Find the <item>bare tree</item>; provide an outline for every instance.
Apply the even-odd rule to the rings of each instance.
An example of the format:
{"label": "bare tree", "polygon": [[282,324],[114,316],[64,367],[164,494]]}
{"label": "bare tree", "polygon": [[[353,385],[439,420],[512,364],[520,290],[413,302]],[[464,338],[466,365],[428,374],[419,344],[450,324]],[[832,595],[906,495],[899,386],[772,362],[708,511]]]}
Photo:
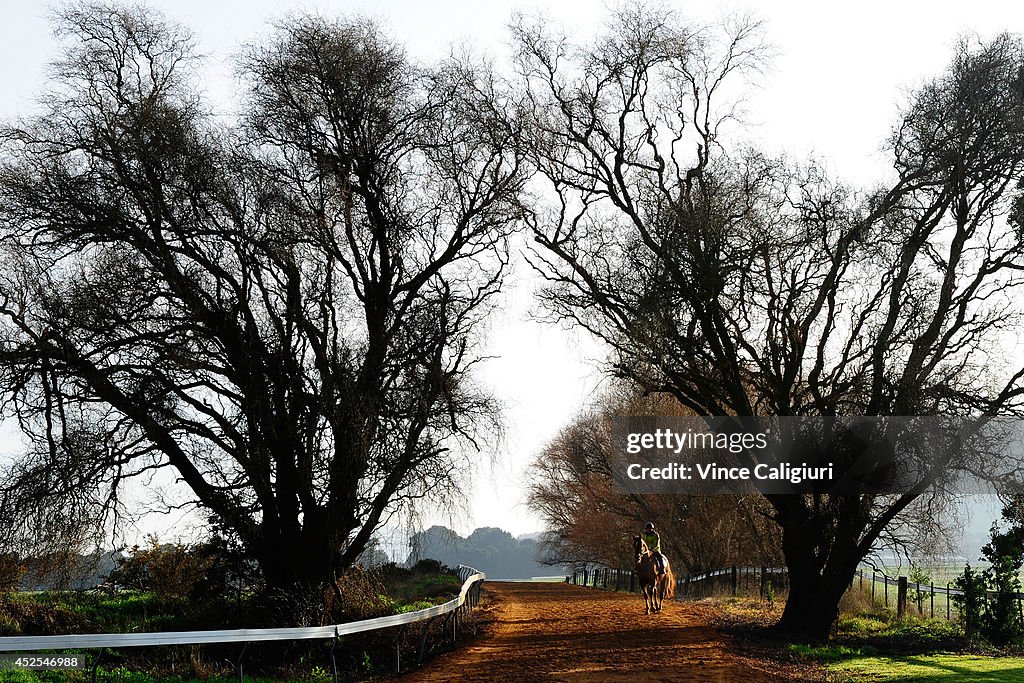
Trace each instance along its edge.
{"label": "bare tree", "polygon": [[624,494],[614,488],[614,458],[611,421],[617,415],[687,415],[672,397],[661,395],[640,396],[626,389],[610,394],[567,426],[542,451],[533,463],[528,496],[529,505],[544,519],[548,532],[541,544],[543,560],[552,564],[571,565],[594,563],[612,567],[631,568],[636,558],[631,540],[649,520],[655,522],[661,536],[663,549],[675,567],[694,573],[736,564],[753,565],[773,565],[781,560],[779,529],[769,518],[770,507],[757,495],[690,495]]}
{"label": "bare tree", "polygon": [[254,555],[270,586],[320,583],[354,562],[390,515],[419,498],[456,495],[463,454],[497,426],[495,401],[472,382],[471,370],[480,360],[478,330],[501,286],[522,178],[510,131],[492,109],[489,76],[463,59],[419,68],[370,21],[298,17],[282,23],[270,40],[245,52],[242,70],[251,87],[243,117],[231,126],[208,110],[194,84],[200,73],[189,32],[146,9],[85,2],[61,10],[57,30],[68,42],[40,116],[5,129],[0,174],[0,316],[0,387],[7,412],[14,415],[34,446],[5,473],[2,491],[5,541],[62,526],[61,510],[102,528],[123,505],[124,484],[156,470],[167,470]]}
{"label": "bare tree", "polygon": [[[915,93],[890,141],[897,178],[889,187],[862,195],[830,180],[813,164],[801,169],[723,144],[735,106],[721,103],[738,77],[760,68],[762,48],[755,21],[729,22],[721,32],[688,28],[657,13],[633,7],[619,13],[608,36],[580,49],[534,25],[516,28],[523,87],[536,113],[524,142],[558,200],[532,217],[536,267],[550,283],[543,298],[553,318],[575,322],[605,341],[613,351],[613,371],[654,392],[667,392],[697,415],[1002,415],[1019,413],[1024,369],[999,361],[1000,335],[1018,325],[1022,259],[1020,212],[1013,213],[1013,193],[1024,172],[1023,55],[1018,39],[1003,35],[986,44],[961,43],[947,72]],[[857,564],[929,485],[927,476],[897,496],[770,496],[793,586],[779,627],[825,636]],[[934,467],[956,468],[957,462],[945,458]]]}

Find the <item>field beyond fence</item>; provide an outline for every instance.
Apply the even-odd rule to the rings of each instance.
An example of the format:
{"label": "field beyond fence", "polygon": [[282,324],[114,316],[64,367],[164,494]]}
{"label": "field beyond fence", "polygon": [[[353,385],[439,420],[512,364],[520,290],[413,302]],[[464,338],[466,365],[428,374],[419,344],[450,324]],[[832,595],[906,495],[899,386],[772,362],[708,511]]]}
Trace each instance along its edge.
{"label": "field beyond fence", "polygon": [[[852,585],[871,598],[872,603],[887,609],[894,609],[897,616],[915,615],[925,618],[940,618],[951,622],[960,619],[955,599],[964,592],[954,587],[951,579],[939,584],[934,581],[911,581],[909,577],[869,568],[857,569]],[[724,595],[741,596],[757,596],[771,601],[789,591],[789,571],[781,567],[731,566],[676,578],[676,596],[680,598],[698,598]],[[575,571],[567,579],[571,584],[620,591],[638,592],[636,571],[594,566]],[[1024,602],[1024,593],[1016,593],[1017,602]]]}

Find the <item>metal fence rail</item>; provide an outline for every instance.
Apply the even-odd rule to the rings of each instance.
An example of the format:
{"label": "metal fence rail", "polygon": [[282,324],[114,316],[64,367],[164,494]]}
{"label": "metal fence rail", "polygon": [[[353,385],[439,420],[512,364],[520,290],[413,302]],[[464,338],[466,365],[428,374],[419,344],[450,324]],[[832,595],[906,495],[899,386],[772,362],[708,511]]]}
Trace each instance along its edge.
{"label": "metal fence rail", "polygon": [[[951,582],[945,586],[928,583],[909,582],[905,577],[891,577],[883,573],[869,572],[859,568],[855,573],[855,577],[865,579],[869,577],[876,582],[899,587],[902,579],[906,582],[908,589],[920,592],[930,592],[955,596],[964,594],[963,590],[951,587]],[[691,582],[695,582],[710,578],[731,574],[734,569],[740,573],[749,572],[753,573],[762,572],[781,574],[789,573],[786,568],[730,567],[706,572],[688,577]],[[1024,600],[1024,592],[1013,593],[1013,599]],[[993,597],[998,595],[998,591],[987,591],[987,597]]]}
{"label": "metal fence rail", "polygon": [[[337,639],[342,636],[394,627],[400,628],[396,644],[396,670],[401,668],[399,648],[402,629],[409,625],[444,616],[452,622],[453,637],[457,637],[459,622],[467,611],[479,604],[481,586],[487,575],[470,567],[459,565],[458,572],[463,581],[459,596],[445,603],[413,612],[327,626],[315,627],[189,631],[140,633],[78,634],[65,635],[0,637],[0,652],[46,651],[72,649],[89,649],[221,643],[250,643],[264,641],[284,641],[318,639]],[[420,647],[420,661],[423,655],[423,641],[429,624],[425,624]],[[241,680],[242,658],[239,662],[239,679]],[[332,650],[332,668],[337,676]],[[96,665],[92,674],[95,681]]]}
{"label": "metal fence rail", "polygon": [[[936,617],[936,596],[943,598],[938,607],[938,615],[949,620],[958,612],[953,605],[953,598],[964,595],[963,590],[952,587],[951,582],[943,586],[930,583],[910,582],[906,576],[893,577],[874,571],[858,569],[853,576],[862,591],[866,592],[864,583],[870,581],[871,600],[883,601],[886,607],[890,606],[889,586],[897,587],[892,598],[896,605],[898,615],[902,616],[911,604],[916,605],[918,614]],[[749,590],[754,583],[761,598],[788,584],[788,569],[780,567],[731,566],[676,578],[676,593],[681,596],[708,595],[716,589],[715,584],[733,595]],[[633,592],[637,590],[636,572],[603,567],[594,567],[575,571],[565,580],[575,585]],[[1013,594],[1015,600],[1024,601],[1024,591]],[[998,591],[987,591],[988,598],[998,595]],[[882,590],[876,590],[876,584],[882,586]]]}

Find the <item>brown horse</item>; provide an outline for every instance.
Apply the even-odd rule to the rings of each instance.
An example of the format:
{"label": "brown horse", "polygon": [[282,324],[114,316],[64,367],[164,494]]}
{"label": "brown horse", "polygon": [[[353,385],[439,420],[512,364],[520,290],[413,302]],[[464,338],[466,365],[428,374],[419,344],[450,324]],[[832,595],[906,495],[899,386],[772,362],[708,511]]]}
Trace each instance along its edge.
{"label": "brown horse", "polygon": [[664,598],[670,598],[674,595],[675,581],[667,558],[664,558],[665,573],[658,575],[655,558],[642,537],[636,536],[634,540],[634,548],[636,555],[636,570],[640,585],[641,592],[645,599],[646,614],[661,611]]}

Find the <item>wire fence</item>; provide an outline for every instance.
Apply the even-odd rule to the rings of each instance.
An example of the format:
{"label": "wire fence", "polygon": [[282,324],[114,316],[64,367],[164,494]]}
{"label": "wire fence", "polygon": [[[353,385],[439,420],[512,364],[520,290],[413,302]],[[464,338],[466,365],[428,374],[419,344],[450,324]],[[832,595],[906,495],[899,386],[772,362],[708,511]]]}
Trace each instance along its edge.
{"label": "wire fence", "polygon": [[[875,570],[857,569],[851,587],[855,586],[875,604],[889,608],[895,608],[898,616],[913,614],[929,618],[959,619],[959,614],[955,598],[963,595],[963,591],[952,586],[952,581],[943,584],[912,582],[905,576],[891,576]],[[787,592],[790,584],[788,570],[782,567],[731,566],[676,578],[676,597],[697,598],[721,595],[769,597]],[[620,591],[637,592],[639,588],[635,571],[598,567],[588,567],[574,572],[565,579],[570,584]],[[1024,604],[1024,593],[1014,593],[1014,599]],[[994,591],[988,591],[989,598],[998,594]]]}
{"label": "wire fence", "polygon": [[485,574],[467,566],[460,565],[457,571],[463,582],[458,596],[442,604],[412,612],[328,626],[314,627],[188,631],[167,632],[0,637],[0,653],[76,650],[99,650],[92,663],[92,679],[95,683],[104,648],[114,649],[135,647],[227,643],[244,643],[236,668],[239,683],[243,682],[246,651],[251,643],[268,641],[333,640],[329,657],[333,680],[338,683],[338,669],[334,654],[339,639],[343,636],[377,630],[395,628],[395,673],[401,672],[403,643],[408,626],[422,623],[418,639],[417,661],[422,662],[430,626],[439,619],[443,619],[443,632],[451,634],[452,642],[457,642],[459,631],[469,611],[479,604]]}

